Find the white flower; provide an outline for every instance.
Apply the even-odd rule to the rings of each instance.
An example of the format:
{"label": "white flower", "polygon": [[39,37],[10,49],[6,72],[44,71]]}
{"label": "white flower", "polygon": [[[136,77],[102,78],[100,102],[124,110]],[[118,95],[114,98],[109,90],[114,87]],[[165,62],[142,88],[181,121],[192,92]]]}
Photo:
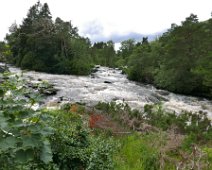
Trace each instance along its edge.
{"label": "white flower", "polygon": [[30,108],[35,111],[39,108],[39,104],[37,103],[33,104],[34,105],[29,104],[25,105],[26,107]]}
{"label": "white flower", "polygon": [[38,110],[39,106],[38,102],[37,104],[36,102],[35,104],[30,107],[35,111]]}
{"label": "white flower", "polygon": [[190,126],[191,125],[191,121],[186,121],[188,122],[185,122],[187,126]]}
{"label": "white flower", "polygon": [[5,96],[9,97],[13,95],[12,94],[10,90],[6,92],[5,95]]}
{"label": "white flower", "polygon": [[24,87],[22,86],[18,86],[17,89],[19,90]]}

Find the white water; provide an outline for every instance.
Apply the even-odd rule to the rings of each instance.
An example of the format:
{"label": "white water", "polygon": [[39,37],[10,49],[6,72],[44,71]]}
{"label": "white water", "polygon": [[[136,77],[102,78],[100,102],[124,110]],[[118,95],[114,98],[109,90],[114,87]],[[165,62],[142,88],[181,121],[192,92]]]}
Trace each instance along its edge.
{"label": "white water", "polygon": [[[121,102],[126,101],[132,108],[142,109],[145,104],[149,103],[155,103],[160,102],[160,99],[163,99],[162,102],[164,104],[165,108],[176,111],[178,113],[183,110],[197,112],[201,110],[208,113],[208,117],[212,118],[212,101],[201,98],[187,96],[171,93],[163,90],[159,90],[150,85],[145,85],[136,83],[127,79],[125,75],[121,74],[121,70],[112,69],[105,67],[100,67],[97,72],[90,76],[84,76],[62,75],[56,75],[31,71],[25,72],[23,73],[24,77],[32,78],[32,79],[36,80],[40,79],[49,81],[50,83],[54,84],[55,88],[60,89],[56,95],[48,97],[46,101],[49,102],[58,101],[59,98],[62,98],[67,101],[74,102],[80,102],[85,103],[88,105],[94,105],[100,101],[105,102],[116,101]],[[10,71],[14,73],[21,73],[20,69],[14,67],[10,67]],[[108,81],[112,83],[104,83],[104,81]]]}

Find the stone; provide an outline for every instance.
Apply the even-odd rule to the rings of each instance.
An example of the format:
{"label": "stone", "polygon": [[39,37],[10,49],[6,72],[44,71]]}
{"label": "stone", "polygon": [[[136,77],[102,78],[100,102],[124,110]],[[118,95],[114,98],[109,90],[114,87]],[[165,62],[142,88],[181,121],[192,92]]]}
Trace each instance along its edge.
{"label": "stone", "polygon": [[156,92],[160,94],[161,95],[162,95],[166,96],[170,94],[170,92],[162,90],[157,90]]}
{"label": "stone", "polygon": [[45,89],[41,89],[39,90],[41,94],[48,95],[56,95],[58,90],[54,88],[49,88]]}
{"label": "stone", "polygon": [[112,84],[112,82],[108,81],[103,81],[105,82],[103,83]]}
{"label": "stone", "polygon": [[7,71],[8,73],[9,71],[9,70],[7,66],[0,66],[0,73],[3,73]]}

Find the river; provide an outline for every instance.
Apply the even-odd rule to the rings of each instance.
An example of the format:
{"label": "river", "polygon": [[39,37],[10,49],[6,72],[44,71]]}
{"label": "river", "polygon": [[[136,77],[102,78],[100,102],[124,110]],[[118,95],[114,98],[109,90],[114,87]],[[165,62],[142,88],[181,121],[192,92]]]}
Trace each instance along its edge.
{"label": "river", "polygon": [[[148,104],[162,102],[165,108],[169,110],[173,110],[179,114],[182,110],[197,112],[201,110],[208,113],[208,117],[212,118],[212,101],[202,98],[188,96],[176,94],[163,90],[159,90],[151,85],[147,85],[141,84],[131,81],[127,79],[126,75],[121,74],[121,70],[104,67],[98,67],[96,72],[89,76],[60,75],[43,73],[32,71],[28,71],[23,73],[24,77],[34,80],[46,80],[55,86],[55,88],[59,90],[55,96],[49,96],[46,100],[47,103],[53,103],[61,100],[69,102],[77,102],[84,103],[88,105],[93,105],[99,102],[99,101],[104,102],[116,101],[117,102],[125,102],[129,104],[132,108],[142,109],[145,104]],[[21,73],[21,69],[10,66],[9,68],[12,73]]]}

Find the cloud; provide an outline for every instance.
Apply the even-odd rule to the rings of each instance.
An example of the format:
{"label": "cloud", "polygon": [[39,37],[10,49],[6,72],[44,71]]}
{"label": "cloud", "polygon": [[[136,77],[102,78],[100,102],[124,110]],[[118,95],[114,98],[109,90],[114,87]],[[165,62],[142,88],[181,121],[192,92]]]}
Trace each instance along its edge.
{"label": "cloud", "polygon": [[84,36],[89,36],[87,37],[92,36],[97,36],[103,34],[103,30],[104,30],[103,26],[98,20],[94,20],[92,21],[87,23],[83,26],[83,30],[81,31]]}
{"label": "cloud", "polygon": [[151,41],[153,40],[163,33],[164,32],[160,32],[152,34],[143,34],[135,32],[129,32],[125,34],[120,34],[114,33],[109,36],[110,37],[105,37],[105,39],[106,41],[111,40],[112,40],[116,43],[122,42],[122,41],[130,39],[134,39],[136,41],[141,41],[143,37],[148,37],[148,40]]}
{"label": "cloud", "polygon": [[141,41],[143,37],[148,37],[148,40],[151,41],[158,37],[158,36],[163,35],[161,34],[166,30],[152,34],[144,34],[132,31],[124,32],[126,33],[111,32],[109,35],[105,34],[103,25],[102,25],[100,21],[96,20],[93,20],[93,21],[86,23],[83,27],[84,29],[79,33],[83,36],[88,37],[91,41],[92,43],[101,41],[106,42],[110,40],[111,40],[115,43],[119,43],[125,40],[132,39],[133,39],[136,41]]}
{"label": "cloud", "polygon": [[[211,12],[212,0],[202,0],[161,0],[158,1],[154,0],[107,0],[87,0],[89,1],[81,0],[61,0],[50,0],[40,0],[42,3],[47,2],[49,5],[53,18],[59,17],[64,20],[67,21],[71,20],[73,25],[79,28],[80,31],[87,34],[86,36],[91,36],[93,41],[101,40],[101,37],[108,40],[108,38],[121,39],[129,34],[139,38],[141,36],[135,34],[151,34],[165,29],[170,27],[172,23],[180,24],[182,21],[192,13],[196,14],[201,21],[207,20],[210,16]],[[39,0],[22,0],[17,1],[11,0],[2,0],[0,7],[0,40],[2,40],[8,31],[8,28],[15,20],[19,25],[25,16],[26,17],[27,12],[31,6]],[[87,23],[92,20],[94,22]]]}

